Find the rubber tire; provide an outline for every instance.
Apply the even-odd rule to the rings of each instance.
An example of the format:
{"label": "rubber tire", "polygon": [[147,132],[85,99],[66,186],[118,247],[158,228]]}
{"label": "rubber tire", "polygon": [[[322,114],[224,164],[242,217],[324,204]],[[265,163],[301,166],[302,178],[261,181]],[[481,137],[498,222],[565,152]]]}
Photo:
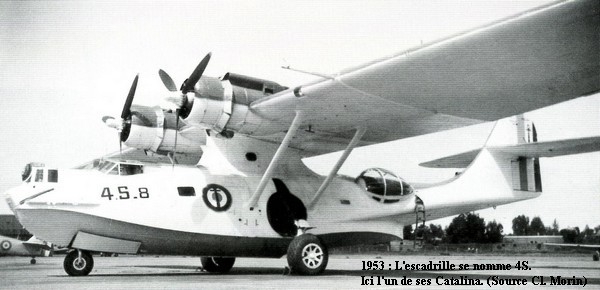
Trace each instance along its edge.
{"label": "rubber tire", "polygon": [[[294,238],[288,247],[287,256],[288,264],[292,273],[302,275],[317,275],[323,273],[328,263],[328,250],[318,237],[311,234],[304,234]],[[303,260],[303,253],[307,247],[317,247],[313,249],[321,252],[321,261],[316,268],[312,268],[305,264]]]}
{"label": "rubber tire", "polygon": [[201,257],[201,263],[205,271],[213,273],[225,273],[229,271],[233,266],[235,262],[235,258],[231,257]]}
{"label": "rubber tire", "polygon": [[37,259],[33,258],[30,260],[30,264],[35,265],[36,264],[36,260]]}
{"label": "rubber tire", "polygon": [[594,253],[596,254],[593,254],[593,261],[599,261],[600,259],[600,255],[598,253]]}
{"label": "rubber tire", "polygon": [[94,263],[93,259],[90,253],[86,251],[82,251],[82,258],[85,263],[84,268],[80,269],[75,268],[74,263],[78,256],[78,251],[70,251],[66,256],[64,260],[63,266],[66,273],[70,276],[85,276],[89,274],[93,269]]}

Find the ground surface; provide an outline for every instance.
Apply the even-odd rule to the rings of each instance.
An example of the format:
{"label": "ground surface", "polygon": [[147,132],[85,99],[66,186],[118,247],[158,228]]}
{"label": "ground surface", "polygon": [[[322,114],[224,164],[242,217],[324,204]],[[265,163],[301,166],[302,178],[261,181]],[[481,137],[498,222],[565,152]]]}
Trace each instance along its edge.
{"label": "ground surface", "polygon": [[[68,277],[62,267],[64,256],[47,257],[37,258],[37,265],[30,265],[28,257],[0,257],[0,288],[5,289],[119,289],[200,289],[298,289],[350,289],[367,288],[376,289],[421,288],[440,289],[444,288],[461,289],[489,289],[487,281],[492,276],[498,276],[498,279],[526,279],[527,285],[523,286],[491,285],[494,289],[546,289],[582,288],[582,286],[551,285],[551,277],[576,278],[587,279],[585,289],[600,289],[600,263],[592,261],[591,256],[561,257],[511,256],[452,256],[416,255],[406,256],[365,254],[367,255],[338,255],[332,256],[324,275],[313,277],[293,276],[283,275],[286,259],[264,259],[242,258],[238,259],[232,271],[222,276],[201,271],[199,257],[135,256],[105,257],[95,256],[95,268],[88,277]],[[470,270],[427,271],[395,270],[397,260],[399,265],[446,261],[458,267],[462,264],[470,264]],[[436,284],[452,277],[458,280],[462,276],[471,279],[478,279],[484,284],[480,286],[461,285],[448,286]],[[511,264],[511,270],[471,270],[474,264],[484,263],[503,264]],[[412,280],[412,286],[387,286],[379,276],[384,276],[391,283],[394,279],[399,285],[404,277]],[[514,268],[519,261],[525,261],[530,270],[518,270]],[[363,270],[363,260],[367,269],[370,261],[377,261],[371,264],[372,268],[383,266],[385,270],[367,270]],[[427,287],[414,285],[417,279],[428,281],[433,285]],[[542,276],[546,285],[540,286],[532,285],[533,281],[540,283],[538,276]],[[383,284],[374,286],[360,285],[370,281]]]}

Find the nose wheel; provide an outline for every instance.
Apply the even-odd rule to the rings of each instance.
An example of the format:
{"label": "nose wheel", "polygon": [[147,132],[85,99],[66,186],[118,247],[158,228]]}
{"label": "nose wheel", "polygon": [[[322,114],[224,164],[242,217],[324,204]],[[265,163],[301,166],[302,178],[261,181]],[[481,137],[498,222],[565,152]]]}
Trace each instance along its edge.
{"label": "nose wheel", "polygon": [[293,239],[288,248],[287,256],[288,264],[292,273],[303,275],[317,275],[322,273],[326,268],[328,261],[328,251],[319,238],[311,234],[302,234]]}
{"label": "nose wheel", "polygon": [[231,257],[201,257],[201,263],[203,267],[207,272],[216,273],[225,273],[229,271],[233,266],[235,262],[235,258]]}
{"label": "nose wheel", "polygon": [[93,269],[94,263],[93,259],[90,253],[86,251],[76,250],[68,253],[64,261],[63,265],[66,272],[69,276],[85,276],[89,274]]}

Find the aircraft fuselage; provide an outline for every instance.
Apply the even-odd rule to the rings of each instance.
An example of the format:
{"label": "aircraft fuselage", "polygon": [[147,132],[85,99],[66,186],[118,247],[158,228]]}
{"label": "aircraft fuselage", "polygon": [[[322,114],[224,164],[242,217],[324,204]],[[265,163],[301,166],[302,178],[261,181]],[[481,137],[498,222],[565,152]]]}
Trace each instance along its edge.
{"label": "aircraft fuselage", "polygon": [[[323,180],[319,176],[278,177],[265,188],[265,192],[253,208],[245,204],[260,180],[260,176],[212,175],[205,167],[159,166],[145,168],[144,173],[126,176],[105,174],[93,169],[60,170],[58,182],[26,182],[11,191],[9,201],[23,225],[41,239],[52,242],[57,245],[95,251],[130,253],[146,252],[151,253],[214,256],[252,256],[279,257],[284,255],[290,241],[296,234],[295,219],[306,219],[313,228],[312,233],[319,235],[332,246],[368,242],[387,242],[401,235],[402,224],[392,219],[370,219],[373,214],[395,215],[414,212],[415,194],[408,195],[393,204],[382,203],[372,199],[352,178],[339,177],[334,180],[327,193],[313,209],[307,209],[310,199]],[[347,239],[350,234],[354,239]]]}

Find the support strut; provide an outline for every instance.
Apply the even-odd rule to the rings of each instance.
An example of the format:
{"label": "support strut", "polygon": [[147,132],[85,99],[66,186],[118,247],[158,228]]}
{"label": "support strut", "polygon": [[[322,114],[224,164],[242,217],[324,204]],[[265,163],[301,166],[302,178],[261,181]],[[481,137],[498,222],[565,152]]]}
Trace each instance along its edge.
{"label": "support strut", "polygon": [[302,123],[303,115],[302,111],[296,111],[296,114],[285,136],[272,159],[261,180],[256,190],[247,203],[246,206],[252,209],[256,204],[270,179],[275,169],[279,164],[280,159],[285,153],[292,139],[295,135],[301,123]]}
{"label": "support strut", "polygon": [[357,129],[354,136],[330,172],[316,193],[314,197],[309,206],[309,209],[312,209],[319,199],[322,194],[331,182],[352,151],[356,145],[360,140],[364,134],[366,129],[363,127]]}

